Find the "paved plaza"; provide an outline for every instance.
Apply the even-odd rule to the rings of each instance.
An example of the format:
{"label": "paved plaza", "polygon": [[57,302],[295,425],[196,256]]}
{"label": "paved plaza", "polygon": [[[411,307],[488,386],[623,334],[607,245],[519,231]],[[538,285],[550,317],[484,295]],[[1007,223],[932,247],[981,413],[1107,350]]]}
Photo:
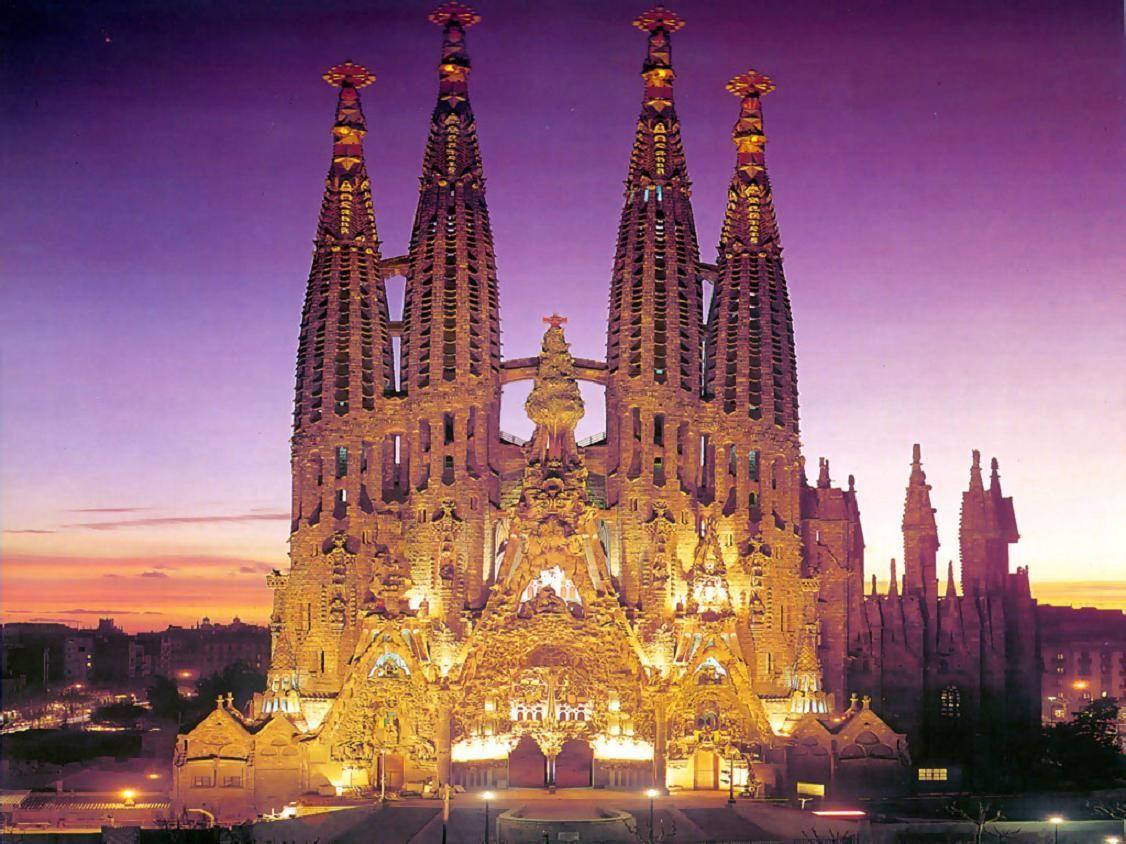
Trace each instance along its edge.
{"label": "paved plaza", "polygon": [[[800,838],[802,831],[827,830],[827,824],[806,811],[740,799],[731,807],[726,792],[689,791],[656,798],[652,807],[656,839],[680,842],[705,841],[788,841],[792,835],[778,836],[780,822]],[[290,820],[259,824],[254,827],[254,840],[266,844],[330,840],[344,842],[409,842],[413,844],[439,844],[442,840],[442,806],[438,800],[411,799],[388,802],[385,806],[363,806]],[[511,789],[497,792],[489,804],[490,842],[496,838],[498,816],[509,809],[523,808],[526,816],[564,820],[595,817],[603,809],[621,809],[633,816],[637,840],[649,842],[649,800],[642,792],[593,789],[566,789],[551,795],[540,789]],[[454,795],[446,831],[447,842],[482,842],[485,828],[485,804],[479,791]]]}

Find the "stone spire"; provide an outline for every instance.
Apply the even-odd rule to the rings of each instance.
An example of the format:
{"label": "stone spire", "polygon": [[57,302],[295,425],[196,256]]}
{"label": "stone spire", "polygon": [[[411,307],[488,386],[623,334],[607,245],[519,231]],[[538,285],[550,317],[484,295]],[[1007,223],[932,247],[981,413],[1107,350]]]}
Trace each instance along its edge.
{"label": "stone spire", "polygon": [[690,197],[690,185],[673,94],[674,72],[671,60],[670,35],[684,26],[681,17],[659,6],[636,19],[633,25],[648,33],[648,50],[642,69],[643,99],[630,158],[611,285],[607,359],[611,374],[620,373],[640,388],[643,384],[655,385],[669,396],[697,397],[700,387],[701,285],[698,273],[699,254]]}
{"label": "stone spire", "polygon": [[936,553],[939,545],[933,507],[929,495],[931,489],[921,465],[921,450],[919,444],[914,444],[910,477],[907,489],[903,519],[905,594],[923,594],[929,599],[935,599],[937,595]]}
{"label": "stone spire", "polygon": [[955,585],[953,566],[953,560],[948,560],[948,567],[945,596],[947,598],[953,598],[957,597],[957,593]]}
{"label": "stone spire", "polygon": [[796,365],[791,312],[770,185],[765,166],[761,97],[776,87],[768,77],[752,70],[734,77],[726,88],[741,99],[740,113],[732,134],[736,150],[735,168],[728,190],[727,205],[716,265],[716,282],[707,323],[706,340],[706,391],[726,413],[764,422],[797,438],[798,412]]}
{"label": "stone spire", "polygon": [[443,383],[453,385],[464,398],[484,404],[491,393],[480,389],[499,372],[499,322],[496,271],[490,223],[484,192],[484,176],[468,89],[470,63],[465,44],[466,30],[481,20],[477,14],[461,3],[447,2],[433,11],[428,19],[443,28],[442,49],[438,69],[439,87],[423,161],[419,199],[411,236],[404,304],[404,329],[401,352],[402,388],[411,395]]}
{"label": "stone spire", "polygon": [[890,577],[888,593],[888,597],[898,597],[899,591],[897,567],[897,562],[893,557],[890,562]]}
{"label": "stone spire", "polygon": [[347,61],[328,70],[323,79],[340,89],[333,131],[333,151],[318,223],[313,260],[306,294],[298,351],[294,427],[297,434],[327,416],[343,416],[359,410],[374,410],[378,398],[391,388],[393,370],[386,295],[380,272],[380,257],[369,178],[365,167],[362,143],[366,128],[358,91],[375,80],[374,75],[360,66]]}
{"label": "stone spire", "polygon": [[819,474],[817,484],[818,489],[829,489],[831,486],[831,481],[829,469],[829,461],[825,458],[819,458]]}
{"label": "stone spire", "polygon": [[979,450],[974,450],[969,487],[962,497],[959,532],[962,572],[962,588],[965,595],[992,593],[1000,593],[1004,588],[1009,567],[1008,545],[1019,540],[1012,500],[1002,495],[997,459],[991,460],[991,476],[988,490],[984,487]]}

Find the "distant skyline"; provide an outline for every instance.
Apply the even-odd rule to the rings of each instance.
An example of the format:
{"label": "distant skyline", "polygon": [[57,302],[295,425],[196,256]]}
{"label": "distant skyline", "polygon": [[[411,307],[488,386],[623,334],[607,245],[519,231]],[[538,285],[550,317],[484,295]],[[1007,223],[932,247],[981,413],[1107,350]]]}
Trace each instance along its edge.
{"label": "distant skyline", "polygon": [[[316,217],[330,154],[334,93],[319,76],[344,58],[369,66],[379,80],[361,93],[369,130],[365,145],[384,257],[406,253],[429,110],[434,106],[440,32],[424,20],[433,2],[309,0],[171,5],[151,0],[16,4],[4,8],[0,154],[3,306],[0,312],[0,616],[3,621],[116,619],[127,631],[214,620],[265,621],[271,601],[264,573],[288,566],[289,449],[296,339]],[[840,7],[811,0],[700,3],[670,3],[688,22],[673,38],[676,106],[682,122],[702,259],[713,261],[734,154],[729,135],[739,105],[723,84],[750,66],[773,76],[779,89],[764,99],[767,151],[795,320],[803,447],[811,476],[825,455],[838,485],[855,475],[867,548],[866,571],[886,581],[889,557],[901,558],[901,515],[913,442],[919,442],[939,521],[939,561],[956,560],[958,508],[974,448],[999,459],[1004,494],[1013,496],[1020,533],[1011,564],[1030,567],[1034,595],[1043,601],[1126,608],[1126,283],[1121,3],[1112,2],[862,2]],[[488,1],[474,4],[484,21],[468,33],[472,91],[498,259],[504,357],[534,354],[547,312],[568,315],[567,335],[577,356],[604,358],[609,275],[627,160],[640,101],[644,36],[628,24],[651,4]],[[505,393],[503,428],[526,434],[521,393]],[[603,429],[601,400],[590,388],[580,437]]]}

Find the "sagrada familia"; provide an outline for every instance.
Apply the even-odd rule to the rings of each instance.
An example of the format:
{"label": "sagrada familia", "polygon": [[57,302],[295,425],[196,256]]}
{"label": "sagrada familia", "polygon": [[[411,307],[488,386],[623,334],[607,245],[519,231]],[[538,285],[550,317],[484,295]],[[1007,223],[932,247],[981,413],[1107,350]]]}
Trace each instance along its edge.
{"label": "sagrada familia", "polygon": [[[775,85],[758,71],[741,72],[726,87],[738,99],[734,164],[715,264],[700,261],[674,86],[670,39],[684,22],[661,6],[633,21],[647,36],[640,111],[630,156],[611,280],[605,361],[572,357],[559,315],[550,316],[538,356],[501,359],[496,265],[470,91],[466,32],[480,18],[466,6],[449,1],[428,17],[442,29],[437,96],[424,155],[418,204],[407,256],[383,258],[363,148],[365,125],[359,93],[375,77],[348,61],[324,75],[339,90],[332,151],[301,322],[293,426],[290,570],[273,572],[272,659],[266,689],[245,713],[225,701],[176,744],[175,802],[235,820],[280,807],[304,794],[359,795],[448,784],[476,787],[736,788],[767,795],[895,793],[917,780],[962,782],[982,775],[1010,740],[1039,724],[1040,654],[1027,569],[1009,572],[1008,545],[1018,540],[1012,501],[1001,490],[996,460],[987,483],[976,451],[960,516],[961,588],[937,571],[938,536],[919,448],[914,446],[903,518],[903,582],[894,569],[887,594],[865,593],[864,544],[854,480],[835,487],[824,459],[810,483],[800,445],[795,346],[779,233],[765,161],[762,99]],[[535,434],[525,443],[499,430],[503,386],[523,379],[533,384],[525,406]],[[584,411],[579,380],[605,388],[606,434],[579,444],[574,433]],[[406,277],[402,316],[389,313],[385,281]],[[704,282],[715,289],[704,315]]]}

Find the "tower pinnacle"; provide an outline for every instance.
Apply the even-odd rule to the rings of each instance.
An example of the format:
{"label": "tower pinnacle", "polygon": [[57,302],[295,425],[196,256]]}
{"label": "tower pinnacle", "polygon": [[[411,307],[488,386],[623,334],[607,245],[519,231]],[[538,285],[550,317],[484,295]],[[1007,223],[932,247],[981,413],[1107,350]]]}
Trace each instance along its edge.
{"label": "tower pinnacle", "polygon": [[758,71],[749,70],[729,80],[726,89],[740,98],[740,112],[731,134],[736,150],[735,168],[727,191],[727,203],[717,257],[717,279],[707,326],[706,391],[720,401],[724,414],[742,413],[754,420],[766,420],[796,436],[798,432],[798,396],[791,310],[781,260],[781,247],[766,163],[761,96],[775,88],[773,80]]}
{"label": "tower pinnacle", "polygon": [[442,57],[439,66],[439,99],[452,108],[468,101],[468,79],[470,64],[465,45],[465,30],[479,22],[481,18],[473,9],[459,2],[446,2],[437,7],[428,17],[431,22],[443,27]]}
{"label": "tower pinnacle", "polygon": [[350,86],[357,89],[365,87],[376,81],[376,76],[364,67],[349,60],[331,67],[322,77],[329,85],[339,88]]}

